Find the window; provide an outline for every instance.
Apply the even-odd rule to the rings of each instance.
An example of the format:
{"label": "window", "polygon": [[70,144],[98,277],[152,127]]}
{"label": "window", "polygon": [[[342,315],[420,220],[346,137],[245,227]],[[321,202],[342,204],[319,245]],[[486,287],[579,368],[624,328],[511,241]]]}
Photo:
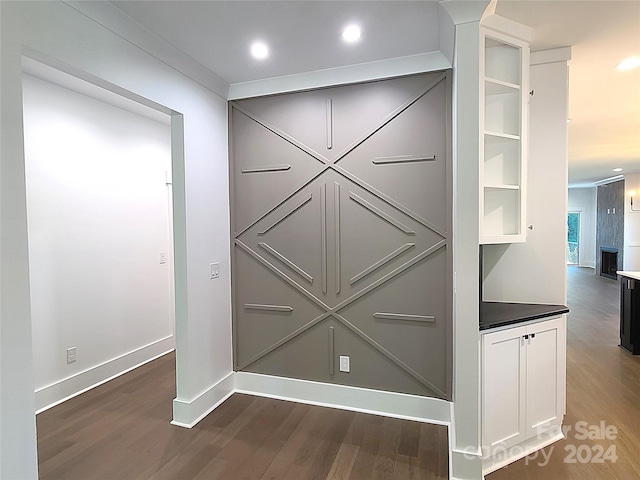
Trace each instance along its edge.
{"label": "window", "polygon": [[579,265],[579,248],[580,226],[580,212],[569,212],[567,222],[567,237],[568,241],[567,256],[567,264],[572,265]]}

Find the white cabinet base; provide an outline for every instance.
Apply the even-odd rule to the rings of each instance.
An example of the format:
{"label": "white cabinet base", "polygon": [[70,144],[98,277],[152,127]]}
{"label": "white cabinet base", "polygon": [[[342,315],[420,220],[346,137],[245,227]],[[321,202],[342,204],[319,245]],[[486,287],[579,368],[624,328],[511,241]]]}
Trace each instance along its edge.
{"label": "white cabinet base", "polygon": [[565,413],[566,383],[566,320],[563,316],[507,327],[500,328],[482,334],[481,345],[482,350],[481,405],[483,471],[487,474],[526,456],[562,438],[562,424]]}
{"label": "white cabinet base", "polygon": [[514,462],[532,454],[537,451],[565,438],[560,427],[537,436],[514,446],[493,452],[493,455],[483,459],[483,475],[487,475]]}

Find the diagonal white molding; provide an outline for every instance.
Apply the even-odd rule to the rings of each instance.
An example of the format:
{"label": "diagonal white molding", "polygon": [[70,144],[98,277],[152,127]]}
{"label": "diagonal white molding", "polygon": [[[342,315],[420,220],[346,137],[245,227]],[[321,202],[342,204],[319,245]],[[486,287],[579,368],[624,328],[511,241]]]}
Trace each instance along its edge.
{"label": "diagonal white molding", "polygon": [[147,53],[216,94],[226,99],[229,91],[229,83],[208,69],[191,57],[150,30],[129,16],[109,1],[81,1],[65,0],[66,4]]}

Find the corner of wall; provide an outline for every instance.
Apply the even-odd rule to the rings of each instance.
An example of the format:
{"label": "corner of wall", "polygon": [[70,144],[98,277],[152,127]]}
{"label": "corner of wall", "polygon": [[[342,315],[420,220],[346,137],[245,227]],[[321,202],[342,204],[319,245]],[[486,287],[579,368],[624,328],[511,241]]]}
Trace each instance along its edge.
{"label": "corner of wall", "polygon": [[205,390],[194,398],[187,400],[176,398],[173,402],[173,420],[171,424],[182,427],[191,428],[219,406],[235,392],[235,371],[231,373]]}
{"label": "corner of wall", "polygon": [[479,325],[479,290],[478,286],[479,264],[478,260],[479,248],[479,206],[479,112],[480,104],[479,91],[480,19],[489,2],[477,2],[473,13],[459,11],[461,4],[470,2],[448,2],[442,3],[455,23],[453,146],[454,180],[454,269],[455,273],[454,300],[454,365],[454,402],[452,408],[452,446],[451,474],[453,478],[481,479],[481,459],[473,453],[479,452],[480,444],[480,380]]}
{"label": "corner of wall", "polygon": [[482,471],[482,461],[481,452],[452,450],[451,453],[451,468],[452,466],[451,480],[476,480],[483,478]]}

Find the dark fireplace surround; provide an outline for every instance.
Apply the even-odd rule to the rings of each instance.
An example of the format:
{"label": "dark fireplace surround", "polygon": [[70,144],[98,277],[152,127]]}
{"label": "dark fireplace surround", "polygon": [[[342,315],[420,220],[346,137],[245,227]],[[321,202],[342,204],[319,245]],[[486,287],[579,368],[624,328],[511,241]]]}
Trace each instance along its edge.
{"label": "dark fireplace surround", "polygon": [[617,275],[616,273],[618,269],[618,249],[611,247],[601,247],[600,250],[600,275],[608,278],[617,279]]}

